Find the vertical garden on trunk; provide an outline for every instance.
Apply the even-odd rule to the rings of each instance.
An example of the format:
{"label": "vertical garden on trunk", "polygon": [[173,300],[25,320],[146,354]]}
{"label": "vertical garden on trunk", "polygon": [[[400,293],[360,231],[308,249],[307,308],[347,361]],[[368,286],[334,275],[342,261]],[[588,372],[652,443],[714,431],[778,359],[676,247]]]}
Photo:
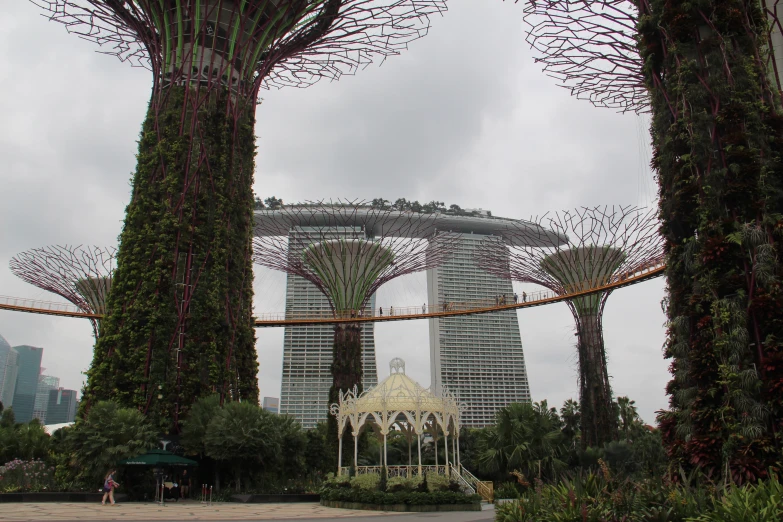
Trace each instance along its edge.
{"label": "vertical garden on trunk", "polygon": [[758,0],[702,0],[695,2],[639,1],[639,47],[644,63],[643,74],[650,93],[652,113],[653,164],[659,179],[661,229],[666,241],[668,296],[664,304],[669,326],[665,350],[674,376],[667,387],[672,408],[660,418],[673,467],[699,468],[711,476],[739,482],[751,481],[766,475],[766,469],[778,459],[783,425],[783,304],[781,235],[783,231],[783,168],[780,155],[783,133],[777,86],[771,82],[766,60],[769,52],[767,20]]}

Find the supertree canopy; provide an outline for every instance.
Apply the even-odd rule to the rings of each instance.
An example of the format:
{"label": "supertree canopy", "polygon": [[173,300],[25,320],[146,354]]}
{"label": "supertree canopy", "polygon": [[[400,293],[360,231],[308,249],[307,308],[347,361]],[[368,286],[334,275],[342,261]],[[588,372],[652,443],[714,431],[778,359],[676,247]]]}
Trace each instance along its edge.
{"label": "supertree canopy", "polygon": [[[116,249],[91,246],[70,246],[66,245],[38,248],[23,252],[13,257],[9,263],[11,271],[23,280],[40,288],[62,296],[85,313],[102,315],[106,313],[106,299],[111,287]],[[94,334],[97,338],[100,331],[100,320],[91,318]]]}
{"label": "supertree canopy", "polygon": [[[432,268],[444,262],[457,245],[459,235],[437,228],[442,216],[374,208],[360,203],[318,203],[285,207],[277,210],[257,211],[254,245],[254,261],[260,265],[304,278],[316,286],[327,298],[336,317],[353,317],[363,313],[373,293],[383,284],[400,276]],[[359,323],[335,324],[331,369],[333,382],[329,392],[329,404],[335,403],[340,393],[357,387],[361,391],[362,362],[361,327]],[[333,416],[328,415],[330,446],[337,449],[337,425]]]}
{"label": "supertree canopy", "polygon": [[[541,229],[511,225],[503,232],[504,242],[487,240],[474,253],[478,266],[495,275],[517,281],[539,284],[561,295],[600,288],[618,280],[629,274],[659,262],[662,256],[661,242],[657,232],[658,223],[653,212],[631,207],[595,207],[578,209],[536,219]],[[608,374],[602,328],[603,309],[611,290],[571,299],[567,302],[577,324],[582,445],[596,447],[616,438],[616,420]],[[538,233],[548,228],[569,240],[545,247],[532,246],[540,243]],[[521,245],[510,249],[505,244]]]}
{"label": "supertree canopy", "polygon": [[150,414],[163,429],[179,426],[180,417],[197,397],[216,392],[224,399],[258,400],[257,363],[251,316],[252,294],[252,251],[255,100],[260,87],[308,85],[323,77],[334,79],[374,60],[398,53],[411,41],[427,33],[429,15],[446,9],[443,0],[34,0],[52,20],[63,23],[68,31],[99,44],[104,52],[152,70],[152,95],[139,142],[138,162],[120,244],[108,309],[89,374],[84,400],[112,399]]}
{"label": "supertree canopy", "polygon": [[693,3],[656,0],[613,1],[554,0],[529,3],[530,39],[548,70],[578,95],[621,110],[650,110],[654,168],[658,176],[661,229],[665,242],[668,294],[663,303],[669,321],[665,351],[673,376],[667,388],[671,408],[659,416],[674,476],[679,469],[699,469],[707,475],[741,483],[765,476],[783,445],[783,316],[779,313],[783,303],[783,236],[783,122],[780,104],[782,49],[781,0],[705,0]]}

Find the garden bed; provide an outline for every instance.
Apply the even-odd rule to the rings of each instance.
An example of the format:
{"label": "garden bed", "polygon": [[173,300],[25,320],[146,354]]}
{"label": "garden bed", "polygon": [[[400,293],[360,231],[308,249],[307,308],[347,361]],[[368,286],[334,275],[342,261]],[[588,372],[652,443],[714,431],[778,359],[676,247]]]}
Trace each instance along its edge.
{"label": "garden bed", "polygon": [[401,512],[438,512],[461,511],[481,511],[481,507],[480,503],[453,504],[439,504],[423,505],[401,504],[377,504],[331,500],[321,500],[320,504],[326,507],[359,510]]}
{"label": "garden bed", "polygon": [[[99,503],[102,499],[104,493],[80,492],[26,492],[22,493],[6,493],[0,494],[0,503],[22,502],[27,503],[50,502],[92,502]],[[115,493],[114,497],[117,502],[122,502],[127,499],[127,495]]]}
{"label": "garden bed", "polygon": [[235,502],[250,503],[289,503],[312,502],[319,502],[320,498],[320,494],[236,494],[231,496]]}

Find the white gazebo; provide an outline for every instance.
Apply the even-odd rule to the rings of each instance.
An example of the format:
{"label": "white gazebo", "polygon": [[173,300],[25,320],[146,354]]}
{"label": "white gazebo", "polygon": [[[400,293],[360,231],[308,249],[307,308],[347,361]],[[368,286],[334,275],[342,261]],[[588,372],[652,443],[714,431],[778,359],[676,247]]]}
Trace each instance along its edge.
{"label": "white gazebo", "polygon": [[[349,423],[354,442],[353,463],[357,473],[379,473],[382,466],[386,466],[388,476],[411,476],[420,475],[424,472],[452,476],[454,470],[458,476],[461,469],[458,444],[461,406],[455,397],[444,388],[442,396],[436,396],[405,375],[405,363],[401,358],[395,358],[390,363],[390,375],[376,386],[358,395],[357,389],[340,392],[339,402],[331,405],[331,414],[337,417],[339,446],[338,455],[338,474],[347,473],[349,468],[342,466],[343,445],[342,440]],[[380,466],[358,466],[358,437],[365,426],[370,426],[383,442]],[[386,451],[386,437],[394,429],[398,429],[407,436],[409,445],[409,466],[387,466]],[[422,434],[429,433],[437,444],[437,433],[442,432],[446,460],[443,465],[422,466],[421,461]],[[415,467],[411,461],[410,445],[415,436],[417,440],[418,463]],[[449,438],[451,434],[451,458],[449,454]]]}

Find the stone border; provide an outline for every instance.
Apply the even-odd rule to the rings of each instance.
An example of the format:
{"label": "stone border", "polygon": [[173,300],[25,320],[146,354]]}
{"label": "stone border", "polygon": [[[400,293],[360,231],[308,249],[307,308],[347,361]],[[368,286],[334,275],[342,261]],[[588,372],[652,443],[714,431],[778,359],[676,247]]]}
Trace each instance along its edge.
{"label": "stone border", "polygon": [[[22,493],[8,493],[0,494],[0,503],[15,503],[60,502],[91,502],[100,503],[104,493],[80,492],[24,492]],[[127,500],[127,494],[121,493],[115,493],[114,497],[117,502],[123,502]]]}
{"label": "stone border", "polygon": [[231,496],[233,501],[243,503],[284,503],[319,502],[320,498],[320,494],[236,494]]}
{"label": "stone border", "polygon": [[397,512],[442,512],[465,511],[481,511],[481,507],[480,503],[464,504],[447,504],[425,505],[391,504],[386,505],[352,502],[321,500],[319,504],[325,507],[358,510]]}

